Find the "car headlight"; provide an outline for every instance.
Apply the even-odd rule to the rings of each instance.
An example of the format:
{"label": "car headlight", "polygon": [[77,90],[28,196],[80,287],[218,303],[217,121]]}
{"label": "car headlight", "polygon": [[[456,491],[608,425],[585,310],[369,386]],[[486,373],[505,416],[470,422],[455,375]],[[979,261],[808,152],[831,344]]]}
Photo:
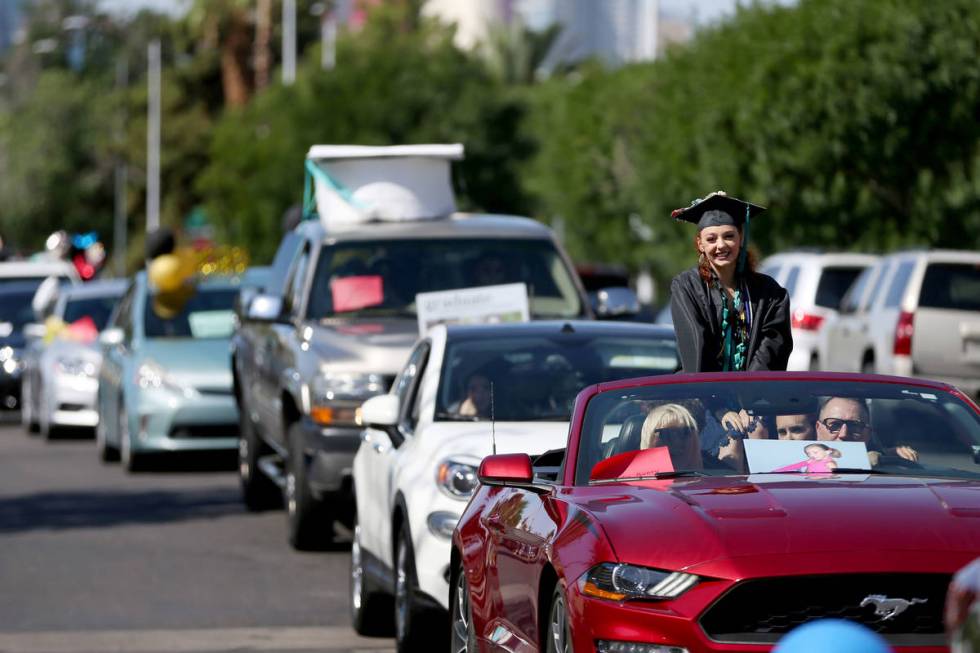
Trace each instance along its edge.
{"label": "car headlight", "polygon": [[387,389],[384,377],[378,374],[346,372],[323,372],[313,380],[311,387],[311,399],[310,415],[314,422],[322,426],[337,425],[352,425],[359,424],[359,404],[372,396],[384,393]]}
{"label": "car headlight", "polygon": [[54,363],[56,372],[71,376],[94,378],[97,373],[96,365],[92,362],[81,358],[73,357],[57,358]]}
{"label": "car headlight", "polygon": [[198,393],[196,389],[181,382],[168,373],[163,367],[151,359],[146,359],[140,366],[137,371],[135,382],[142,389],[164,389],[188,398],[195,397]]}
{"label": "car headlight", "polygon": [[6,373],[12,375],[22,366],[18,358],[18,352],[11,347],[6,346],[1,348],[0,349],[0,368]]}
{"label": "car headlight", "polygon": [[617,601],[631,599],[667,600],[676,598],[693,587],[700,579],[695,575],[679,572],[670,572],[626,564],[601,563],[584,574],[579,580],[579,590],[589,596]]}
{"label": "car headlight", "polygon": [[448,459],[441,462],[437,468],[436,481],[441,490],[453,498],[462,499],[469,499],[479,483],[476,465],[453,459]]}

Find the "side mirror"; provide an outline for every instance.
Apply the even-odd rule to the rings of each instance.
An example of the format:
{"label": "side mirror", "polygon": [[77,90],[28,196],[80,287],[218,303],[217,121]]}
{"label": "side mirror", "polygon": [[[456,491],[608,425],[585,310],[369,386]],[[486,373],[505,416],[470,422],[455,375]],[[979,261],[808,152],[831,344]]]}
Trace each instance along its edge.
{"label": "side mirror", "polygon": [[478,470],[478,477],[481,483],[485,485],[531,484],[533,480],[533,471],[531,459],[527,454],[518,453],[516,454],[503,454],[487,456],[481,463]]}
{"label": "side mirror", "polygon": [[593,308],[597,316],[601,319],[614,319],[622,317],[631,317],[637,315],[640,311],[640,305],[637,296],[630,288],[624,287],[603,288],[596,292],[593,302]]}
{"label": "side mirror", "polygon": [[117,346],[123,344],[125,336],[123,329],[116,327],[111,327],[102,331],[99,336],[99,343],[104,346],[109,347]]}
{"label": "side mirror", "polygon": [[44,324],[35,322],[31,323],[25,324],[23,328],[23,333],[26,338],[32,340],[38,340],[43,339],[46,333],[46,328]]}
{"label": "side mirror", "polygon": [[282,297],[276,295],[256,294],[248,304],[246,315],[249,320],[264,322],[274,322],[281,319],[283,303]]}
{"label": "side mirror", "polygon": [[386,430],[397,425],[399,414],[399,400],[398,395],[384,394],[375,396],[365,401],[361,407],[361,420],[364,425],[381,430]]}

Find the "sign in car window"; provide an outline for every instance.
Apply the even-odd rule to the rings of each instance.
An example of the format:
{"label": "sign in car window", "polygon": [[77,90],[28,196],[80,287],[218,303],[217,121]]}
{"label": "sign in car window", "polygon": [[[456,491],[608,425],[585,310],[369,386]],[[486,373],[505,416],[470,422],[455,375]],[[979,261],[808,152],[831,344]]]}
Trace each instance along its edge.
{"label": "sign in car window", "polygon": [[424,334],[433,326],[440,324],[456,324],[525,322],[529,320],[529,305],[526,285],[522,283],[514,283],[416,294],[416,304],[420,334]]}
{"label": "sign in car window", "polygon": [[750,473],[754,474],[767,473],[803,473],[810,474],[833,473],[838,469],[871,469],[866,443],[860,442],[849,442],[835,441],[827,442],[807,440],[761,440],[745,439],[744,443],[747,462]]}
{"label": "sign in car window", "polygon": [[189,313],[188,318],[192,338],[225,338],[230,336],[234,327],[234,313],[230,310],[212,310]]}

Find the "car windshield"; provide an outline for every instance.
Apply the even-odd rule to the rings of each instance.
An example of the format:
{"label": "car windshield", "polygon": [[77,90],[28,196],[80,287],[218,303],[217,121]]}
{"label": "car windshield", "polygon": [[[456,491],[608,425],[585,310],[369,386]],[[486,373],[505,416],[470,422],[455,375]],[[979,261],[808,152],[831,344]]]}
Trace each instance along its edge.
{"label": "car windshield", "polygon": [[166,301],[162,303],[156,294],[151,294],[148,298],[145,310],[145,335],[151,338],[230,338],[234,327],[233,303],[237,294],[237,288],[219,287],[215,288],[199,288],[178,309]]}
{"label": "car windshield", "polygon": [[418,293],[521,282],[527,285],[530,313],[535,318],[571,318],[583,315],[584,308],[572,276],[553,244],[547,240],[443,239],[439,240],[402,240],[343,243],[324,248],[319,258],[307,316],[312,319],[359,316],[416,316],[415,298]]}
{"label": "car windshield", "polygon": [[67,301],[65,308],[64,321],[69,324],[85,318],[91,319],[96,329],[100,331],[104,329],[115,305],[119,299],[117,295],[80,298]]}
{"label": "car windshield", "polygon": [[[974,407],[951,393],[909,384],[790,379],[774,381],[741,380],[727,383],[689,383],[638,387],[601,393],[590,400],[581,431],[575,470],[576,485],[684,472],[709,475],[807,474],[822,478],[834,475],[851,480],[871,473],[980,480],[980,420]],[[738,418],[748,438],[726,426],[732,418]]]}
{"label": "car windshield", "polygon": [[34,292],[27,290],[21,291],[0,293],[0,326],[0,338],[10,334],[3,331],[15,332],[20,331],[24,325],[32,321],[33,317],[33,312],[31,304]]}
{"label": "car windshield", "polygon": [[565,334],[535,336],[477,338],[451,342],[447,347],[438,389],[436,420],[489,420],[491,413],[491,383],[494,420],[501,421],[568,421],[576,395],[585,386],[600,382],[633,377],[673,373],[677,367],[676,343],[673,336],[627,335]]}

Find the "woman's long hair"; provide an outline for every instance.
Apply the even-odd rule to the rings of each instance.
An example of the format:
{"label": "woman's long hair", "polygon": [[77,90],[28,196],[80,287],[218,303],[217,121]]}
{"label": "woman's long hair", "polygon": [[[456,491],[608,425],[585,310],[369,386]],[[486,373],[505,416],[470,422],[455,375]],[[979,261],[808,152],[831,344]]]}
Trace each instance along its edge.
{"label": "woman's long hair", "polygon": [[[698,268],[701,279],[707,284],[711,284],[715,275],[706,257],[700,251],[698,244],[700,233],[695,234],[694,241],[695,252],[698,254]],[[746,261],[746,267],[744,273],[755,273],[757,264],[757,258],[754,251],[751,247],[747,250]],[[737,227],[740,238],[743,237],[743,232],[742,227]]]}
{"label": "woman's long hair", "polygon": [[821,443],[812,443],[804,447],[804,454],[809,458],[808,450],[815,447],[817,448],[821,448],[826,451],[829,451],[831,458],[840,458],[842,455],[841,451],[835,448],[833,448]]}

